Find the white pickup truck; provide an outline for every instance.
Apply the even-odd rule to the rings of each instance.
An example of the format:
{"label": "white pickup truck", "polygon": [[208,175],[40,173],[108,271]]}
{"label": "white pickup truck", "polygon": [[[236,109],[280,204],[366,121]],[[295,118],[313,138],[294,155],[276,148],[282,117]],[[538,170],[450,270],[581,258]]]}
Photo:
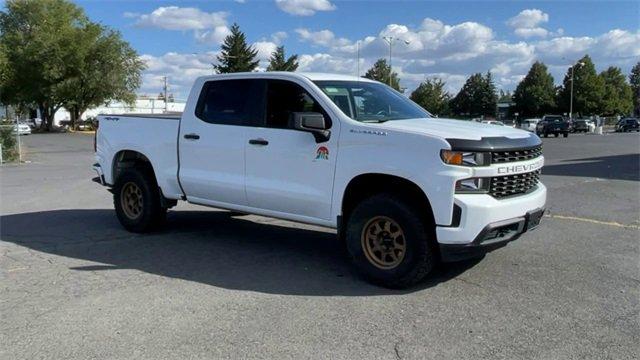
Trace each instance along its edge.
{"label": "white pickup truck", "polygon": [[162,223],[168,210],[180,200],[196,204],[336,228],[358,270],[371,281],[389,287],[407,287],[424,278],[438,261],[452,261],[480,255],[508,243],[539,224],[546,202],[546,187],[538,181],[543,163],[541,140],[534,134],[521,130],[466,121],[435,118],[401,94],[378,82],[350,76],[322,74],[266,72],[217,75],[197,78],[181,116],[125,115],[99,116],[99,129],[96,136],[96,181],[112,189],[117,218],[127,230],[138,232],[150,231]]}

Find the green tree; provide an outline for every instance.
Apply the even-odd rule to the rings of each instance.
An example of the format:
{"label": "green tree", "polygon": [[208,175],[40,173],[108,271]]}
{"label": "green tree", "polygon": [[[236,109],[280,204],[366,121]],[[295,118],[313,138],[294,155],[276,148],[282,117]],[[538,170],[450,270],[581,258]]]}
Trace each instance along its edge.
{"label": "green tree", "polygon": [[135,101],[136,96],[135,92],[141,84],[141,74],[146,66],[132,47],[121,38],[121,34],[97,24],[89,24],[78,40],[79,45],[79,62],[76,67],[77,73],[73,76],[64,80],[59,89],[65,108],[70,112],[72,128],[75,123],[88,108],[100,105],[109,101],[122,101],[126,103],[131,103]]}
{"label": "green tree", "polygon": [[614,115],[626,115],[631,113],[633,109],[633,95],[631,87],[626,81],[626,79],[620,68],[611,66],[601,73],[600,76],[604,83],[604,95],[602,99],[602,105],[601,114],[609,116]]}
{"label": "green tree", "polygon": [[267,69],[267,71],[288,71],[292,72],[296,71],[299,65],[298,62],[298,55],[293,55],[287,58],[285,54],[284,46],[279,46],[271,55]]}
{"label": "green tree", "polygon": [[238,25],[234,23],[231,28],[231,33],[225,38],[221,48],[221,53],[217,58],[218,64],[214,65],[214,70],[220,73],[250,72],[255,70],[259,63],[256,59],[257,55],[257,51],[251,46],[247,44],[245,35],[240,29]]}
{"label": "green tree", "polygon": [[370,79],[375,80],[388,85],[397,90],[400,91],[400,87],[398,75],[396,72],[392,71],[391,67],[388,65],[386,60],[381,58],[377,60],[371,68],[365,73],[364,77]]}
{"label": "green tree", "polygon": [[6,9],[0,13],[0,45],[5,49],[7,68],[0,92],[2,102],[20,107],[36,106],[40,111],[44,127],[51,130],[55,113],[63,106],[67,107],[76,119],[87,107],[101,104],[108,100],[131,100],[140,82],[140,76],[143,66],[137,55],[118,33],[90,21],[81,8],[66,0],[11,0],[6,3]]}
{"label": "green tree", "polygon": [[0,12],[0,41],[6,49],[7,66],[6,79],[3,84],[5,90],[1,92],[3,102],[9,104],[33,104],[39,108],[44,126],[51,129],[55,113],[63,104],[58,89],[64,81],[75,74],[78,61],[78,45],[75,41],[90,22],[79,7],[65,0],[50,0],[28,1],[13,0],[6,2],[4,11]]}
{"label": "green tree", "polygon": [[505,91],[501,90],[499,91],[498,102],[509,102],[513,101],[513,96],[510,91]]}
{"label": "green tree", "polygon": [[633,94],[634,109],[634,113],[640,117],[640,61],[632,69],[629,78],[629,82],[630,82]]}
{"label": "green tree", "polygon": [[[582,59],[578,60],[574,66],[574,72],[573,76],[574,80],[573,89],[573,113],[581,115],[591,115],[600,114],[602,110],[602,100],[604,96],[605,87],[603,78],[596,73],[595,67],[590,57],[586,54]],[[570,66],[565,76],[563,83],[557,102],[562,112],[569,112],[571,100],[571,74],[572,70]]]}
{"label": "green tree", "polygon": [[555,107],[556,90],[554,84],[554,80],[552,76],[548,71],[546,65],[540,62],[535,62],[523,80],[518,85],[513,96],[513,100],[515,103],[515,110],[522,116],[539,116],[553,111]]}
{"label": "green tree", "polygon": [[449,114],[450,110],[449,103],[451,99],[451,95],[444,89],[446,83],[439,78],[434,78],[432,79],[428,79],[423,82],[411,93],[410,98],[412,100],[428,111],[432,113],[440,116]]}
{"label": "green tree", "polygon": [[495,84],[493,82],[491,73],[488,71],[484,77],[481,73],[476,73],[469,77],[457,95],[451,100],[451,106],[454,113],[462,115],[475,116],[495,116],[497,103],[497,96]]}

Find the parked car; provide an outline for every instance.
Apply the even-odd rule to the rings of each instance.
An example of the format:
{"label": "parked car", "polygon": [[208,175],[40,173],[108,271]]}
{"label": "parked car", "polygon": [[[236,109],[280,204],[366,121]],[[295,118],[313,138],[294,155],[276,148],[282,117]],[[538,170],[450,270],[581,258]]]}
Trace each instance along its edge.
{"label": "parked car", "polygon": [[13,126],[13,131],[14,135],[17,131],[18,135],[30,135],[31,133],[31,128],[27,123],[19,122],[18,124]]}
{"label": "parked car", "polygon": [[639,131],[640,131],[640,121],[636,118],[622,118],[617,124],[615,130],[617,132]]}
{"label": "parked car", "polygon": [[595,125],[592,120],[588,119],[578,119],[573,122],[573,132],[583,132],[585,133],[590,132],[594,132],[595,130]]}
{"label": "parked car", "polygon": [[495,120],[482,120],[481,123],[486,124],[502,126],[506,126],[505,125],[503,122]]}
{"label": "parked car", "polygon": [[561,134],[566,138],[569,134],[571,126],[569,121],[559,115],[545,115],[542,119],[536,126],[536,132],[538,136],[542,135],[547,138],[549,134],[553,134],[556,138]]}
{"label": "parked car", "polygon": [[196,79],[182,115],[106,115],[98,117],[100,124],[96,137],[95,181],[111,189],[116,215],[123,227],[132,232],[150,231],[161,224],[168,210],[179,201],[335,228],[346,247],[355,266],[367,279],[387,287],[406,287],[423,279],[439,261],[453,261],[481,255],[516,239],[525,232],[538,226],[545,207],[546,187],[538,181],[544,161],[541,138],[516,129],[458,120],[435,118],[412,101],[382,83],[354,76],[285,72],[254,72],[206,76]]}
{"label": "parked car", "polygon": [[519,127],[520,129],[525,130],[531,132],[535,132],[536,130],[536,125],[542,120],[538,118],[532,118],[528,119],[523,119]]}

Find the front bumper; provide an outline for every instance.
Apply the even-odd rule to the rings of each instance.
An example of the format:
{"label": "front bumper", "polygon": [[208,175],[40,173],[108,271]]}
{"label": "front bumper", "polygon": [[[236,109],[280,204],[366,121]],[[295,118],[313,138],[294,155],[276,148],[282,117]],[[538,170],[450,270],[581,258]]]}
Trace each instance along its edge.
{"label": "front bumper", "polygon": [[533,228],[534,222],[538,222],[546,203],[546,188],[542,183],[538,183],[537,188],[531,193],[498,200],[489,195],[469,194],[455,194],[455,204],[459,209],[459,220],[454,221],[453,226],[437,226],[436,232],[443,261],[453,261],[476,256],[490,251],[518,238],[521,234]]}

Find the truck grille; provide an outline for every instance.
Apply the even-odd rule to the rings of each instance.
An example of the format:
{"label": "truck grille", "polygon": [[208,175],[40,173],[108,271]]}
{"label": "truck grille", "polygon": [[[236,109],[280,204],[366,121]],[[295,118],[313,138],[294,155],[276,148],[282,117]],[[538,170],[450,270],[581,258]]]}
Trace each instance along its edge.
{"label": "truck grille", "polygon": [[527,173],[496,177],[491,178],[490,188],[489,193],[496,198],[503,198],[509,196],[526,193],[538,184],[541,170],[537,170]]}
{"label": "truck grille", "polygon": [[499,151],[491,153],[492,163],[502,163],[523,161],[533,159],[538,157],[542,155],[542,144],[534,148],[518,150],[514,151]]}

